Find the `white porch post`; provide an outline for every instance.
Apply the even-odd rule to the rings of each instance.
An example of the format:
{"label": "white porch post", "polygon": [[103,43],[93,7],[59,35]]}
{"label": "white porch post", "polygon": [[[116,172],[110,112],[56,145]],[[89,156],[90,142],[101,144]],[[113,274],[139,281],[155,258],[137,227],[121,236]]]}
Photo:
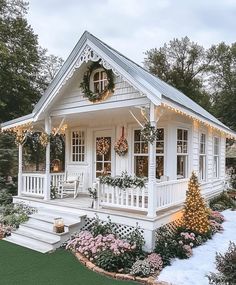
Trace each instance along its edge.
{"label": "white porch post", "polygon": [[22,152],[23,147],[22,144],[19,144],[18,149],[18,196],[21,196],[21,193],[23,189],[22,188],[22,165],[23,163],[22,154],[23,150]]}
{"label": "white porch post", "polygon": [[[50,184],[51,180],[50,173],[50,142],[49,142],[46,147],[46,162],[45,175],[44,192],[44,200],[50,200]],[[45,132],[50,135],[51,131],[51,119],[50,117],[46,117],[45,120]]]}
{"label": "white porch post", "polygon": [[[147,216],[150,217],[155,217],[156,215],[156,194],[157,196],[156,189],[156,140],[153,141],[155,142],[149,144],[148,170],[148,212]],[[151,126],[153,126],[156,128],[155,106],[151,101],[150,106],[150,120]]]}

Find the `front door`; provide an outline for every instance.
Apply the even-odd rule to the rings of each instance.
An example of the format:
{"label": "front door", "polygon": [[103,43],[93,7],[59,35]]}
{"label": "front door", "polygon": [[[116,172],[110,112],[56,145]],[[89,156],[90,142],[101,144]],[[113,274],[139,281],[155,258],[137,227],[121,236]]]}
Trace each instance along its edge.
{"label": "front door", "polygon": [[113,143],[111,131],[96,131],[95,134],[95,156],[94,154],[95,160],[95,178],[96,178],[102,175],[112,175],[113,169],[113,161],[112,157],[114,157],[112,145]]}

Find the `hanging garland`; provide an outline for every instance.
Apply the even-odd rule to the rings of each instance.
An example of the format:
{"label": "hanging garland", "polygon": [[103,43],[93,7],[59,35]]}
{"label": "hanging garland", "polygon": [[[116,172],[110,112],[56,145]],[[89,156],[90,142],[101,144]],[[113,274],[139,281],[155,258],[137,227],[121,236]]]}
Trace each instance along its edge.
{"label": "hanging garland", "polygon": [[38,140],[39,143],[44,147],[46,147],[50,141],[51,135],[48,134],[44,132],[40,133]]}
{"label": "hanging garland", "polygon": [[[97,102],[104,100],[107,97],[112,93],[114,92],[114,81],[113,74],[112,70],[108,70],[104,68],[98,63],[100,62],[96,62],[89,66],[87,71],[84,75],[83,80],[80,85],[80,89],[81,88],[84,95],[84,97],[88,98],[88,100],[94,103]],[[108,84],[107,85],[103,91],[99,93],[95,93],[91,91],[90,86],[90,80],[92,72],[97,69],[102,67],[104,71],[106,72]]]}
{"label": "hanging garland", "polygon": [[25,132],[20,134],[17,133],[15,137],[15,144],[19,146],[19,145],[23,145],[25,142],[27,138],[27,134]]}
{"label": "hanging garland", "polygon": [[141,132],[142,139],[146,142],[153,143],[155,139],[156,139],[158,134],[158,130],[153,126],[152,127],[150,122],[147,122],[142,129]]}
{"label": "hanging garland", "polygon": [[110,148],[110,144],[108,140],[104,138],[100,138],[96,143],[96,153],[99,155],[106,155],[108,152]]}
{"label": "hanging garland", "polygon": [[120,138],[116,143],[114,147],[115,152],[120,156],[123,156],[127,154],[128,150],[128,144],[127,140],[124,136],[124,127],[122,127],[122,134]]}

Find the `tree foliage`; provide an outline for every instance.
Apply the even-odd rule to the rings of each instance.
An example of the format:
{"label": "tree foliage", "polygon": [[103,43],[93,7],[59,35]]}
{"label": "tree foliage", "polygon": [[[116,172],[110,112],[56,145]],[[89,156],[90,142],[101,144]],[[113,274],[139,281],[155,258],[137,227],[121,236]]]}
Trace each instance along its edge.
{"label": "tree foliage", "polygon": [[145,53],[146,57],[144,63],[145,67],[152,73],[173,86],[195,101],[206,109],[210,109],[210,98],[204,88],[203,75],[207,73],[208,71],[211,60],[210,54],[201,46],[196,43],[190,41],[189,37],[185,37],[181,39],[174,39],[169,42],[159,49],[155,48],[149,50]]}
{"label": "tree foliage", "polygon": [[210,84],[212,88],[213,107],[212,109],[214,113],[222,122],[226,124],[233,129],[236,130],[236,42],[231,45],[227,45],[223,42],[219,44],[211,46],[211,50],[212,58]]}

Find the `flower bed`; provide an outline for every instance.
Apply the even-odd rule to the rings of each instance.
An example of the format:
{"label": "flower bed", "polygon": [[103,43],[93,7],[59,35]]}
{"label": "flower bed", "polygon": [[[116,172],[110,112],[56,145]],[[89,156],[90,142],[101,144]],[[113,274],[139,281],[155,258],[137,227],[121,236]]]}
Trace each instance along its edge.
{"label": "flower bed", "polygon": [[[210,230],[205,234],[201,234],[188,230],[179,224],[174,231],[169,231],[165,226],[159,229],[157,235],[156,246],[153,253],[147,253],[142,250],[144,243],[143,238],[138,228],[134,229],[130,235],[125,237],[120,237],[115,230],[116,226],[110,222],[104,224],[98,218],[94,219],[93,225],[89,230],[83,231],[77,234],[66,244],[66,248],[73,251],[78,256],[79,260],[91,269],[115,278],[130,280],[134,280],[142,282],[150,282],[156,278],[164,267],[172,262],[174,258],[186,259],[192,256],[192,249],[200,245],[212,237],[215,233],[223,230],[222,225],[224,218],[222,214],[216,211],[209,210],[209,218]],[[154,278],[148,279],[150,277]]]}

